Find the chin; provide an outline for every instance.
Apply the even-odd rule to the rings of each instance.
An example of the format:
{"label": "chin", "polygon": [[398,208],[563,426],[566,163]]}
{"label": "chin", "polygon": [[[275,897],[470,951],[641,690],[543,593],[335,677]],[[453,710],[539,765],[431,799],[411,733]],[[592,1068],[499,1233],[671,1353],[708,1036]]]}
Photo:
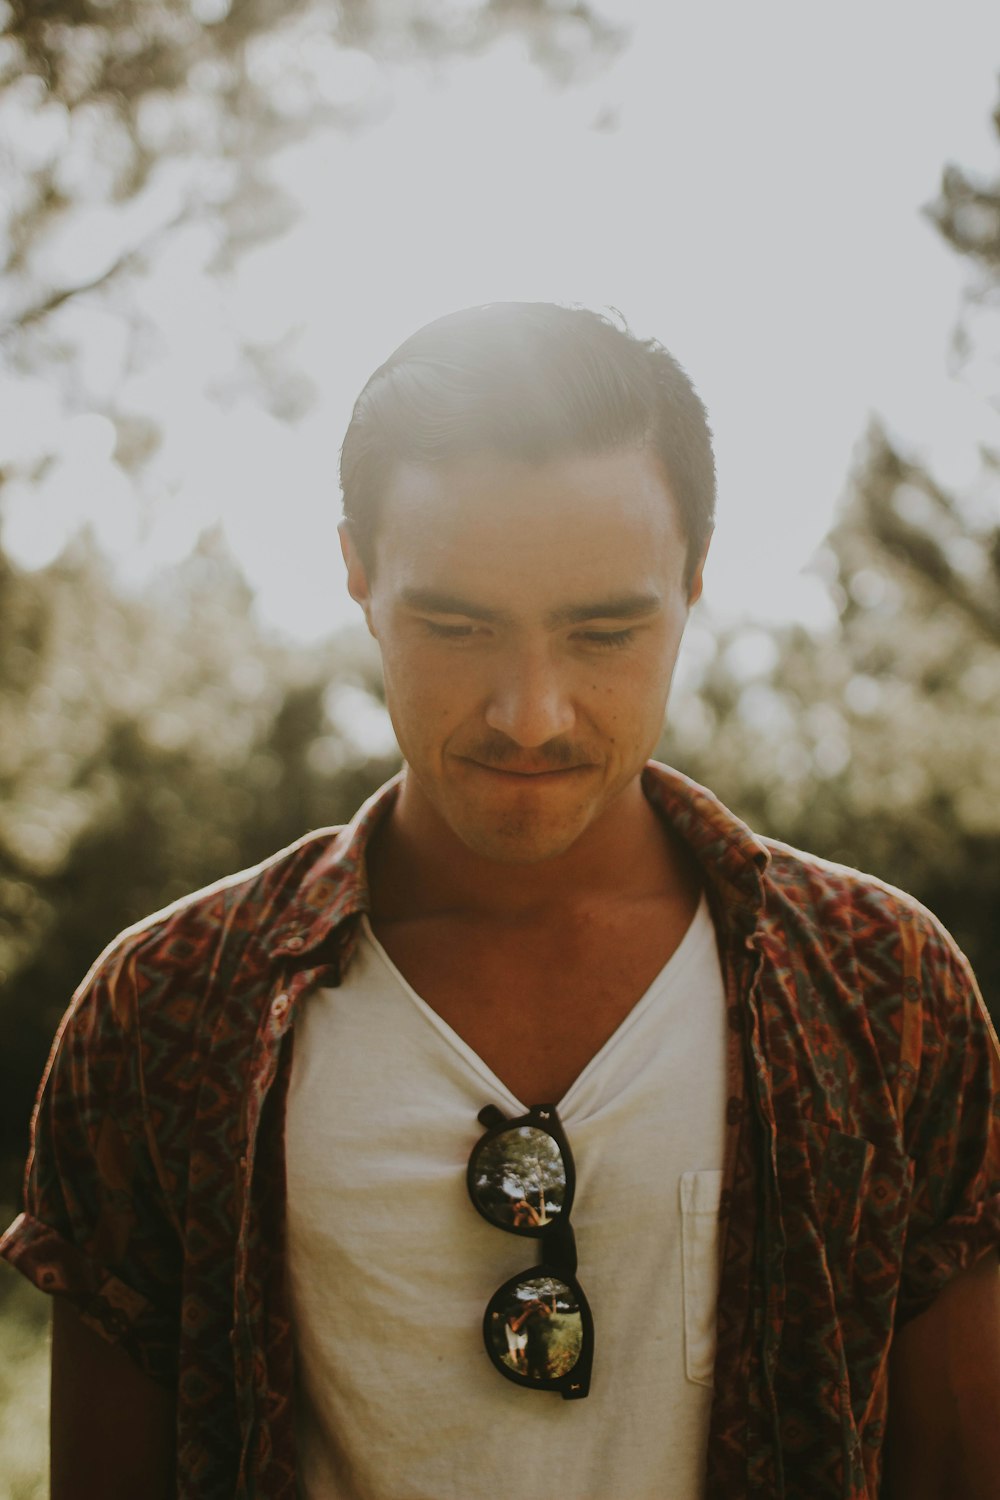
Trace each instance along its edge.
{"label": "chin", "polygon": [[582,816],[570,826],[548,827],[540,826],[540,819],[527,816],[509,817],[488,821],[481,819],[456,821],[451,824],[453,833],[476,855],[502,864],[537,864],[566,853],[584,832],[590,820]]}

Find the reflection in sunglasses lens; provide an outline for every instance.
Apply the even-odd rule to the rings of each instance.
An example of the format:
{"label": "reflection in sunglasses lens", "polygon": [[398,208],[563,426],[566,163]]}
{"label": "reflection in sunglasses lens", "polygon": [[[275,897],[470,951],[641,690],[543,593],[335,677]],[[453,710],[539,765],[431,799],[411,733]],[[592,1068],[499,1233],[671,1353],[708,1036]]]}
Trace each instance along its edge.
{"label": "reflection in sunglasses lens", "polygon": [[559,1144],[547,1132],[523,1125],[501,1133],[484,1142],[475,1157],[472,1181],[477,1204],[490,1220],[501,1227],[530,1231],[544,1228],[563,1212],[566,1189],[566,1172]]}
{"label": "reflection in sunglasses lens", "polygon": [[497,1294],[489,1305],[489,1334],[497,1358],[512,1371],[530,1379],[556,1379],[572,1370],[579,1358],[583,1340],[583,1328],[579,1305],[574,1294],[564,1282],[556,1278],[541,1275],[521,1281]]}

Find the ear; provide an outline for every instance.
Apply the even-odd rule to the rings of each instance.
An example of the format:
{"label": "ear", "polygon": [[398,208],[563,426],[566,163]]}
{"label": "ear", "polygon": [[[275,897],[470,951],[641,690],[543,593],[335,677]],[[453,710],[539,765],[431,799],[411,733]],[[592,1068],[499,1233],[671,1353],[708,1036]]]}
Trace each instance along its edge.
{"label": "ear", "polygon": [[339,523],[338,530],[341,548],[347,572],[347,584],[349,593],[362,609],[369,631],[374,635],[371,618],[371,591],[368,573],[352,537],[346,520]]}
{"label": "ear", "polygon": [[691,581],[688,597],[688,607],[692,608],[701,596],[703,589],[703,573],[713,533],[710,533]]}

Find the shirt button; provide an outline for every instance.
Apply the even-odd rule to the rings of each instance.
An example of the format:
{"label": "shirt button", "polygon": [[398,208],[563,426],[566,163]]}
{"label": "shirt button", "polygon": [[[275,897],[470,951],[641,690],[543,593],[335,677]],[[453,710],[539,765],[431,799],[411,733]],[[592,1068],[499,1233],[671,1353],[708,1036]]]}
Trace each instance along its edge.
{"label": "shirt button", "polygon": [[287,993],[280,993],[271,1004],[271,1013],[273,1018],[279,1019],[284,1015],[288,1008],[289,1001]]}
{"label": "shirt button", "polygon": [[298,935],[293,935],[287,939],[285,944],[286,948],[295,951],[299,950],[303,945],[304,939]]}

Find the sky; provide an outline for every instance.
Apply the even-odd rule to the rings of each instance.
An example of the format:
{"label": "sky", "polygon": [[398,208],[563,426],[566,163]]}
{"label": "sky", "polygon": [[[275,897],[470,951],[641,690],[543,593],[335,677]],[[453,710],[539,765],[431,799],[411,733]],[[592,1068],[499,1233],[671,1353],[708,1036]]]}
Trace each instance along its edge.
{"label": "sky", "polygon": [[[828,624],[833,609],[811,562],[830,524],[871,416],[952,485],[969,484],[989,417],[982,393],[954,377],[949,341],[969,274],[922,215],[948,160],[994,175],[1000,164],[992,122],[1000,63],[1000,12],[984,0],[957,0],[947,8],[906,4],[663,4],[661,0],[620,0],[604,9],[631,34],[611,64],[557,88],[513,36],[476,59],[430,65],[378,64],[353,53],[317,54],[330,98],[374,100],[370,123],[319,135],[283,154],[270,168],[302,208],[291,232],[245,256],[221,285],[204,273],[213,246],[196,232],[178,236],[142,282],[143,306],[157,326],[156,358],[127,373],[122,333],[102,314],[82,310],[94,388],[116,388],[126,407],[156,414],[166,436],[145,477],[141,505],[113,461],[115,433],[105,418],[84,412],[60,426],[57,458],[40,486],[10,484],[5,502],[3,545],[26,566],[45,563],[82,519],[89,519],[128,583],[141,587],[151,571],[184,555],[201,529],[218,522],[257,591],[259,613],[286,636],[308,641],[353,618],[336,546],[338,448],[354,397],[373,368],[420,323],[456,307],[500,299],[546,299],[620,309],[637,335],[659,337],[684,364],[705,400],[716,437],[721,501],[705,596],[714,615]],[[304,419],[281,423],[240,392],[239,341],[285,341],[287,361],[311,379],[318,398]],[[52,420],[52,393],[21,384],[12,397],[20,443]],[[62,254],[87,253],[80,225]]]}

